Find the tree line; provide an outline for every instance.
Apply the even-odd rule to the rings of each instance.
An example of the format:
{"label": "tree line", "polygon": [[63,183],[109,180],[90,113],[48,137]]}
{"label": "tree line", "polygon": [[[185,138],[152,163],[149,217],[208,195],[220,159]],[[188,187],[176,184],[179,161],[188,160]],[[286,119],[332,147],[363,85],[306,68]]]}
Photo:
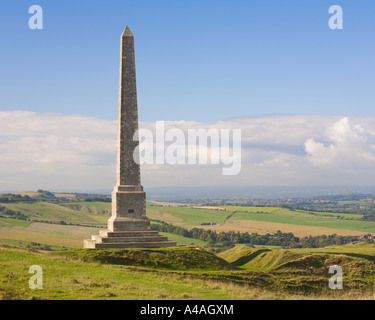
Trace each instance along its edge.
{"label": "tree line", "polygon": [[12,210],[0,205],[0,215],[4,215],[6,217],[10,217],[16,219],[23,220],[27,220],[28,218],[27,216],[23,214],[19,211],[16,211]]}
{"label": "tree line", "polygon": [[74,197],[56,197],[54,193],[46,190],[38,189],[37,194],[31,197],[29,195],[13,194],[15,193],[0,194],[0,203],[31,203],[45,201],[53,203],[64,202],[76,202],[74,201],[83,202],[111,202],[111,197],[107,195],[93,194],[78,193],[74,193]]}
{"label": "tree line", "polygon": [[151,229],[163,232],[166,232],[190,238],[206,241],[208,247],[231,247],[237,244],[256,245],[275,246],[279,246],[283,248],[316,248],[334,245],[343,245],[360,240],[358,236],[343,236],[335,234],[331,235],[310,236],[302,237],[297,237],[292,233],[285,233],[278,231],[273,234],[268,233],[263,235],[248,232],[242,233],[234,231],[225,232],[225,231],[218,232],[208,229],[194,228],[190,230],[177,226],[158,220],[151,220],[158,223],[151,223]]}

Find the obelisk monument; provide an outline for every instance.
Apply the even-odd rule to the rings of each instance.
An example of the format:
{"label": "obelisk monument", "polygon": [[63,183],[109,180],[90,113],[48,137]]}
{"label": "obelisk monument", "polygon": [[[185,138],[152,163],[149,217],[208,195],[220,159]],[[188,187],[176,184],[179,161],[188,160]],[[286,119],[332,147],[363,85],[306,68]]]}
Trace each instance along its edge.
{"label": "obelisk monument", "polygon": [[101,230],[98,236],[92,236],[92,239],[84,240],[84,248],[127,248],[166,247],[175,246],[176,242],[168,241],[167,237],[160,236],[157,231],[150,231],[150,222],[146,215],[146,196],[140,181],[140,172],[139,155],[137,152],[139,143],[137,138],[138,130],[138,114],[136,81],[135,60],[134,39],[133,35],[128,27],[126,27],[121,37],[119,98],[118,111],[117,156],[116,179],[116,184],[112,193],[112,215],[108,221],[108,230]]}

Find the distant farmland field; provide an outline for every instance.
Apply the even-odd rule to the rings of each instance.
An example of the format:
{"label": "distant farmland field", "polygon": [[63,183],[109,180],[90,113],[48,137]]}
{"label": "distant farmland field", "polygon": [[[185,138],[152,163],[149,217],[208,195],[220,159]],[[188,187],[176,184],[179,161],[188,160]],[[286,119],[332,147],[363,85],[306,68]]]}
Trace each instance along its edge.
{"label": "distant farmland field", "polygon": [[[47,245],[51,246],[53,250],[75,248],[83,248],[83,239],[91,238],[91,235],[99,234],[99,229],[105,229],[107,225],[103,225],[102,228],[55,224],[51,223],[34,222],[7,218],[0,218],[0,244],[11,244],[21,246],[26,246],[34,243],[38,243],[42,245]],[[188,238],[178,235],[162,232],[159,234],[166,236],[172,241],[176,241],[178,245],[191,244],[205,246],[207,242],[196,239]]]}
{"label": "distant farmland field", "polygon": [[12,210],[19,211],[32,219],[57,222],[62,221],[69,223],[91,224],[96,225],[105,225],[110,215],[110,203],[98,202],[83,202],[61,203],[57,204],[48,202],[18,203],[1,204]]}
{"label": "distant farmland field", "polygon": [[147,214],[149,218],[162,220],[168,223],[181,226],[188,225],[199,225],[202,223],[212,223],[223,224],[230,213],[226,211],[206,209],[197,208],[179,207],[172,207],[152,206],[147,208]]}
{"label": "distant farmland field", "polygon": [[[292,210],[284,208],[272,207],[245,207],[223,206],[229,211],[224,211],[204,209],[153,206],[148,208],[148,214],[150,218],[162,220],[166,222],[185,227],[189,229],[195,227],[220,231],[235,231],[264,234],[267,233],[273,233],[279,230],[283,232],[291,232],[297,236],[319,235],[326,234],[351,235],[360,235],[364,233],[375,233],[375,221],[361,221],[362,215],[324,212],[309,212],[301,210]],[[201,223],[215,222],[217,225],[202,226]]]}
{"label": "distant farmland field", "polygon": [[212,226],[198,226],[201,228],[206,229],[210,229],[217,232],[221,232],[222,231],[227,232],[232,231],[244,233],[246,232],[253,233],[264,234],[268,233],[272,234],[277,232],[279,230],[286,233],[290,232],[299,237],[312,236],[316,236],[325,234],[328,235],[335,234],[345,236],[353,235],[354,236],[358,236],[364,233],[364,232],[353,230],[339,229],[320,227],[309,226],[305,226],[281,223],[276,223],[260,221],[250,220],[229,220],[226,224],[222,225]]}
{"label": "distant farmland field", "polygon": [[[324,212],[311,212],[274,207],[251,207],[225,206],[226,211],[207,208],[174,207],[155,205],[148,205],[147,210],[147,216],[152,220],[159,220],[189,229],[196,227],[218,231],[236,231],[262,234],[274,233],[279,230],[283,232],[290,232],[299,237],[312,235],[313,236],[325,234],[352,235],[360,235],[364,233],[375,233],[375,221],[361,221],[361,215]],[[110,203],[106,202],[74,202],[53,203],[45,202],[1,204],[12,210],[19,211],[33,220],[56,222],[51,224],[0,218],[0,239],[12,241],[35,241],[45,244],[75,248],[82,248],[82,240],[89,237],[93,234],[98,234],[98,228],[56,224],[61,222],[95,226],[106,228],[107,221],[110,215]],[[191,243],[205,245],[195,240],[169,234],[169,238],[181,244]],[[211,223],[215,225],[201,225]]]}

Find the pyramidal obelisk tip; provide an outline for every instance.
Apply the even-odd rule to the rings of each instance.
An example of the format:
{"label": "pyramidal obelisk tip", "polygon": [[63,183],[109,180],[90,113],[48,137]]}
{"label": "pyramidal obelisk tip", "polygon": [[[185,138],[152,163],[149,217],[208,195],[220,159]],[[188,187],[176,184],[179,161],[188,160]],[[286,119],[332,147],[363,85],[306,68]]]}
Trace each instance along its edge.
{"label": "pyramidal obelisk tip", "polygon": [[128,26],[126,26],[124,31],[122,35],[122,36],[126,36],[133,37],[133,35]]}

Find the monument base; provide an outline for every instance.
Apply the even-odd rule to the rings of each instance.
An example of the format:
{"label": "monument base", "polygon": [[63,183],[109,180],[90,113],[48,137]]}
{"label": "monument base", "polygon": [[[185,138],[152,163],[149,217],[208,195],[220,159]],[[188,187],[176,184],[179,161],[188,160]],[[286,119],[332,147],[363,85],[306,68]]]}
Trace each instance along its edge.
{"label": "monument base", "polygon": [[113,232],[106,230],[100,230],[99,235],[93,235],[91,239],[84,240],[84,248],[151,248],[172,247],[178,245],[173,241],[169,241],[167,237],[159,235],[157,231],[125,231]]}
{"label": "monument base", "polygon": [[172,247],[178,245],[173,241],[169,241],[167,237],[159,235],[157,231],[150,230],[150,221],[146,216],[146,201],[145,193],[142,186],[138,185],[123,185],[116,186],[112,194],[112,215],[109,219],[107,225],[107,230],[101,230],[99,235],[94,235],[89,239],[84,240],[84,248],[149,248]]}

